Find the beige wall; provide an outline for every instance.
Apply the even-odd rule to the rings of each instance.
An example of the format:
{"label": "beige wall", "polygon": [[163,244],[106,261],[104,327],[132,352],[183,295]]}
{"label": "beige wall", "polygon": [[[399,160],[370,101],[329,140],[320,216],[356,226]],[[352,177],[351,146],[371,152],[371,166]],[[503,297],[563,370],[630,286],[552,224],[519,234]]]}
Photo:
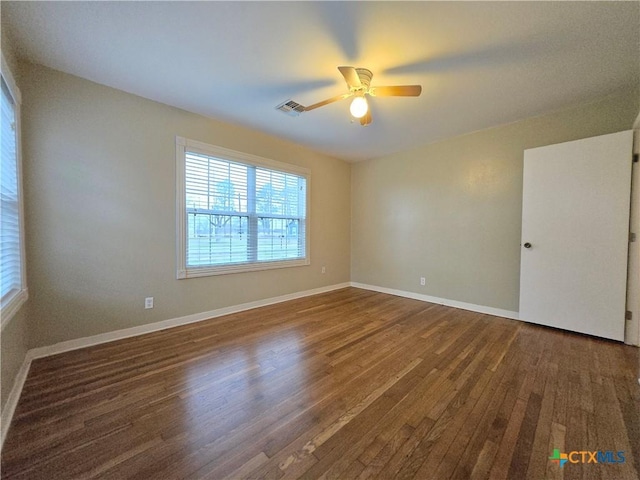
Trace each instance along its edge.
{"label": "beige wall", "polygon": [[[14,50],[13,46],[9,37],[6,29],[2,29],[0,33],[1,36],[0,41],[0,49],[2,52],[2,54],[7,62],[8,66],[11,70],[14,77],[18,76],[18,62]],[[14,78],[16,81],[17,83],[17,78]]]}
{"label": "beige wall", "polygon": [[[639,108],[635,92],[625,91],[586,105],[471,134],[352,166],[261,133],[215,121],[36,65],[21,64],[29,293],[27,336],[23,327],[15,327],[31,348],[351,280],[381,286],[514,311],[518,310],[522,157],[523,149],[630,128]],[[312,266],[175,281],[175,135],[181,136],[312,168],[311,246]],[[155,296],[155,309],[143,310],[145,296]],[[419,287],[419,276],[426,276],[427,286]],[[320,273],[321,265],[328,267],[325,276]]]}
{"label": "beige wall", "polygon": [[[350,164],[325,156],[264,134],[206,118],[39,66],[22,64],[22,78],[28,273],[31,302],[29,310],[30,347],[35,347],[276,296],[350,281]],[[311,266],[181,280],[176,280],[175,149],[175,135],[311,168]],[[155,296],[155,309],[144,310],[144,297]],[[321,274],[321,265],[326,265],[327,273]]]}
{"label": "beige wall", "polygon": [[[355,164],[352,169],[352,281],[512,311],[518,311],[523,151],[529,148],[630,129],[638,112],[638,94],[636,89],[628,89],[589,104],[454,138],[372,161]],[[420,276],[426,277],[426,287],[419,286]]]}

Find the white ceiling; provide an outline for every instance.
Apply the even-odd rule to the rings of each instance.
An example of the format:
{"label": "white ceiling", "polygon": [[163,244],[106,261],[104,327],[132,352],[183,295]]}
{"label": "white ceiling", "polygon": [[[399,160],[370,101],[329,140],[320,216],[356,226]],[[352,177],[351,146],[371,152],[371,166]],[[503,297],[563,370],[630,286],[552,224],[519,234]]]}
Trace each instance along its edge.
{"label": "white ceiling", "polygon": [[[502,124],[593,99],[640,80],[640,2],[146,2],[14,2],[2,0],[2,21],[21,58],[183,109],[273,134],[335,157],[353,161],[372,158],[452,136]],[[372,85],[422,84],[424,93],[418,98],[372,98],[373,124],[365,128],[351,121],[347,100],[293,118],[275,110],[275,106],[290,98],[306,106],[347,91],[338,65],[362,66],[374,71]]]}

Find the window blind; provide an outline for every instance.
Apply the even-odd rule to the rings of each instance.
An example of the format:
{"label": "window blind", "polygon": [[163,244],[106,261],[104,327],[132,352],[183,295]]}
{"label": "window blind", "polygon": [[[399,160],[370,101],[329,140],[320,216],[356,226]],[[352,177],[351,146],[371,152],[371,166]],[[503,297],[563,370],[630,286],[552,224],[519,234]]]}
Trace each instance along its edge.
{"label": "window blind", "polygon": [[14,99],[3,77],[1,82],[0,127],[0,151],[1,155],[0,166],[0,271],[1,306],[5,307],[22,289],[22,271],[20,223],[20,205],[17,150],[16,133],[16,111]]}
{"label": "window blind", "polygon": [[253,164],[240,162],[185,149],[184,154],[184,212],[186,219],[184,227],[185,269],[192,272],[205,269],[211,274],[235,271],[234,267],[256,265],[260,268],[270,263],[294,261],[307,258],[306,221],[307,203],[307,180],[305,176]]}

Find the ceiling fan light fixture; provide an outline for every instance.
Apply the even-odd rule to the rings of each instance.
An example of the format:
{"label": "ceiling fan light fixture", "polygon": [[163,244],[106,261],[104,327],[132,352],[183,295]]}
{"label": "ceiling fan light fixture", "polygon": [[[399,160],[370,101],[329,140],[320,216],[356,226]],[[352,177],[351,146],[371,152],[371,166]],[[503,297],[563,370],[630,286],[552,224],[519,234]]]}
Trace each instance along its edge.
{"label": "ceiling fan light fixture", "polygon": [[313,104],[306,107],[290,100],[276,107],[279,110],[290,115],[298,115],[347,98],[353,97],[350,107],[350,112],[353,117],[360,120],[361,126],[366,126],[372,123],[371,113],[366,99],[366,95],[379,97],[419,97],[423,88],[419,85],[399,85],[391,86],[371,87],[372,72],[365,68],[357,68],[346,66],[339,66],[338,69],[344,78],[349,89],[348,92]]}
{"label": "ceiling fan light fixture", "polygon": [[353,117],[357,118],[361,118],[365,116],[368,110],[368,105],[366,99],[362,96],[356,96],[353,100],[350,106],[350,112]]}

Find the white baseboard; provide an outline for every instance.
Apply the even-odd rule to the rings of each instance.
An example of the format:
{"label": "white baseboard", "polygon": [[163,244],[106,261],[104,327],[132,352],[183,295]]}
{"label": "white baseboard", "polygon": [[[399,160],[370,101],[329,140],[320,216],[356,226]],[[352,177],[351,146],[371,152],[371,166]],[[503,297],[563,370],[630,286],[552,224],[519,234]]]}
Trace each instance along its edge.
{"label": "white baseboard", "polygon": [[180,317],[105,333],[58,343],[50,346],[36,348],[29,351],[33,359],[45,357],[65,352],[144,334],[214,318],[260,307],[327,292],[351,286],[349,282],[337,284],[260,300]]}
{"label": "white baseboard", "polygon": [[349,283],[353,287],[394,295],[452,307],[510,319],[519,320],[519,313],[517,312],[463,302],[452,300],[411,292],[355,282]]}
{"label": "white baseboard", "polygon": [[28,374],[32,359],[28,351],[14,381],[13,386],[10,392],[4,407],[1,412],[0,425],[0,452],[6,437],[16,408],[25,382]]}

